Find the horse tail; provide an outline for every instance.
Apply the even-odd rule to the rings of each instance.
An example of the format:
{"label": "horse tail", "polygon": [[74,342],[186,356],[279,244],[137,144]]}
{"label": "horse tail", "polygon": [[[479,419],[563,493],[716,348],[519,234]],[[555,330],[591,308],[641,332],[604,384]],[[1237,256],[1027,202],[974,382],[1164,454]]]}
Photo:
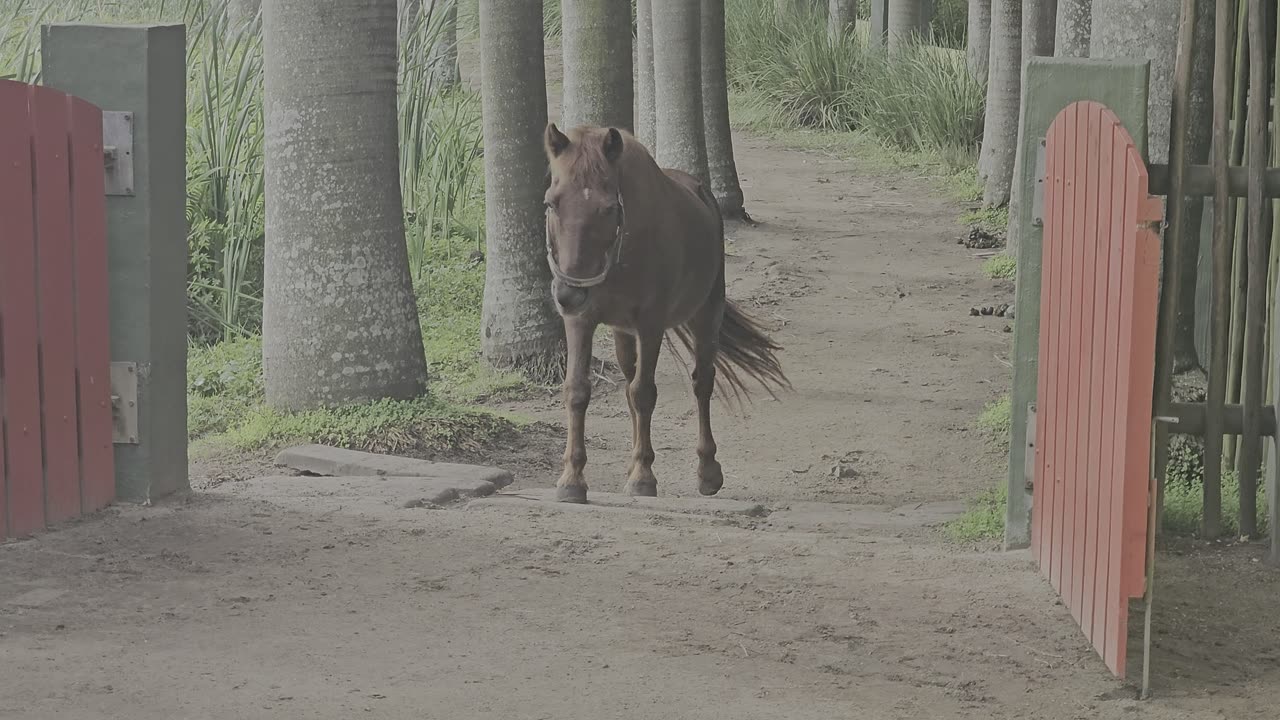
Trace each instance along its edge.
{"label": "horse tail", "polygon": [[[738,402],[749,393],[740,371],[763,387],[773,398],[778,399],[771,385],[784,390],[791,389],[791,384],[782,369],[776,354],[783,348],[768,336],[758,322],[726,297],[723,264],[713,292],[723,298],[724,309],[718,338],[715,362],[717,388],[722,399],[727,402],[729,391]],[[707,186],[699,183],[696,192],[716,217],[718,233],[723,237],[724,223],[718,202]],[[688,352],[694,353],[694,342],[687,324],[671,329]],[[667,335],[668,346],[675,350]]]}
{"label": "horse tail", "polygon": [[[764,332],[759,323],[726,297],[715,362],[716,371],[716,385],[722,400],[728,404],[730,393],[739,406],[743,397],[749,397],[746,379],[753,379],[776,400],[774,389],[791,389],[791,384],[782,369],[776,353],[783,349]],[[690,354],[694,353],[694,343],[688,326],[677,326],[671,330]]]}
{"label": "horse tail", "polygon": [[783,370],[776,354],[782,348],[766,334],[757,321],[748,315],[736,304],[726,298],[724,314],[719,339],[716,363],[718,379],[722,387],[732,390],[736,397],[741,397],[747,390],[739,371],[757,382],[773,397],[778,399],[771,385],[781,389],[790,389],[791,385]]}

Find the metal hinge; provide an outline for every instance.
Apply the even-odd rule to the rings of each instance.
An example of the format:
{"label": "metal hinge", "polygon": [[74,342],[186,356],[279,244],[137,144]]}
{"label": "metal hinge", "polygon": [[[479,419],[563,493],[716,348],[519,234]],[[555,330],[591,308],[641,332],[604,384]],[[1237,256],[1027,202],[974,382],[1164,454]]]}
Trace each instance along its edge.
{"label": "metal hinge", "polygon": [[1032,222],[1034,226],[1043,227],[1045,178],[1046,168],[1046,141],[1042,137],[1035,145],[1035,163],[1032,208]]}
{"label": "metal hinge", "polygon": [[1036,459],[1035,455],[1036,439],[1036,403],[1028,403],[1027,416],[1025,427],[1024,482],[1026,489],[1031,490],[1034,486]]}
{"label": "metal hinge", "polygon": [[105,194],[109,196],[134,196],[134,117],[132,112],[118,111],[103,111],[103,147],[105,178]]}
{"label": "metal hinge", "polygon": [[133,362],[112,362],[110,366],[110,384],[113,434],[113,444],[138,444],[138,387],[137,364]]}

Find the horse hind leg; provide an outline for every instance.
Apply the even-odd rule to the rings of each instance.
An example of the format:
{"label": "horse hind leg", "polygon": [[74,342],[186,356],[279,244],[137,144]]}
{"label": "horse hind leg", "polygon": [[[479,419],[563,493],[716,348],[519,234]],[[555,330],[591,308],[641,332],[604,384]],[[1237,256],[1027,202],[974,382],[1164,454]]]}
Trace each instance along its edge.
{"label": "horse hind leg", "polygon": [[[630,387],[636,378],[638,358],[637,340],[635,336],[623,331],[614,329],[613,333],[615,353],[618,363],[626,382],[625,390],[633,432],[632,443],[633,451],[638,441],[637,414]],[[634,464],[634,458],[628,467],[628,476]]]}
{"label": "horse hind leg", "polygon": [[692,375],[693,387],[697,405],[699,427],[697,444],[699,491],[702,495],[714,495],[723,487],[723,473],[720,463],[716,460],[717,447],[711,427],[710,410],[711,399],[714,389],[716,373],[715,363],[718,351],[718,341],[725,303],[721,297],[708,301],[689,324],[688,329],[692,336],[695,365]]}
{"label": "horse hind leg", "polygon": [[657,399],[656,368],[661,348],[663,334],[660,330],[656,332],[640,332],[638,339],[638,362],[635,375],[628,386],[628,398],[633,411],[633,451],[626,491],[633,496],[657,496],[657,483],[652,467],[655,457],[651,435],[651,422]]}

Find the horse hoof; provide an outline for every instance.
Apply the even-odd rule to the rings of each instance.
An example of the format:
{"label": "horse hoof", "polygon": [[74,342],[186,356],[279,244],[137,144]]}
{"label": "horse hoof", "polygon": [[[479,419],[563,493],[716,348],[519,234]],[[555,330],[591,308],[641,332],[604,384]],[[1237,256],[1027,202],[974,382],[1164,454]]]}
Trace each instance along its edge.
{"label": "horse hoof", "polygon": [[657,485],[655,480],[651,482],[629,482],[626,487],[626,491],[629,496],[638,497],[657,497]]}
{"label": "horse hoof", "polygon": [[556,500],[560,502],[580,504],[586,504],[587,500],[587,488],[583,485],[566,485],[556,487]]}
{"label": "horse hoof", "polygon": [[712,496],[719,492],[723,485],[724,480],[722,471],[718,463],[714,463],[700,470],[699,475],[699,493],[705,496]]}

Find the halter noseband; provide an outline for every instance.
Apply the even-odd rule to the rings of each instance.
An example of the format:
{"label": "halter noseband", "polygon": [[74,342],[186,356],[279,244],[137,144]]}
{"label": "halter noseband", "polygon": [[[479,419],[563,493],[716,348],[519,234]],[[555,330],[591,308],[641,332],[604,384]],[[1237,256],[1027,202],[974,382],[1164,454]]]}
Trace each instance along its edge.
{"label": "halter noseband", "polygon": [[614,266],[620,259],[624,236],[625,212],[622,195],[619,191],[617,198],[619,215],[615,238],[606,254],[604,268],[598,275],[588,278],[577,278],[567,274],[559,267],[551,237],[550,223],[548,223],[546,232],[547,258],[550,269],[556,280],[567,286],[584,289],[594,287],[603,283]]}

